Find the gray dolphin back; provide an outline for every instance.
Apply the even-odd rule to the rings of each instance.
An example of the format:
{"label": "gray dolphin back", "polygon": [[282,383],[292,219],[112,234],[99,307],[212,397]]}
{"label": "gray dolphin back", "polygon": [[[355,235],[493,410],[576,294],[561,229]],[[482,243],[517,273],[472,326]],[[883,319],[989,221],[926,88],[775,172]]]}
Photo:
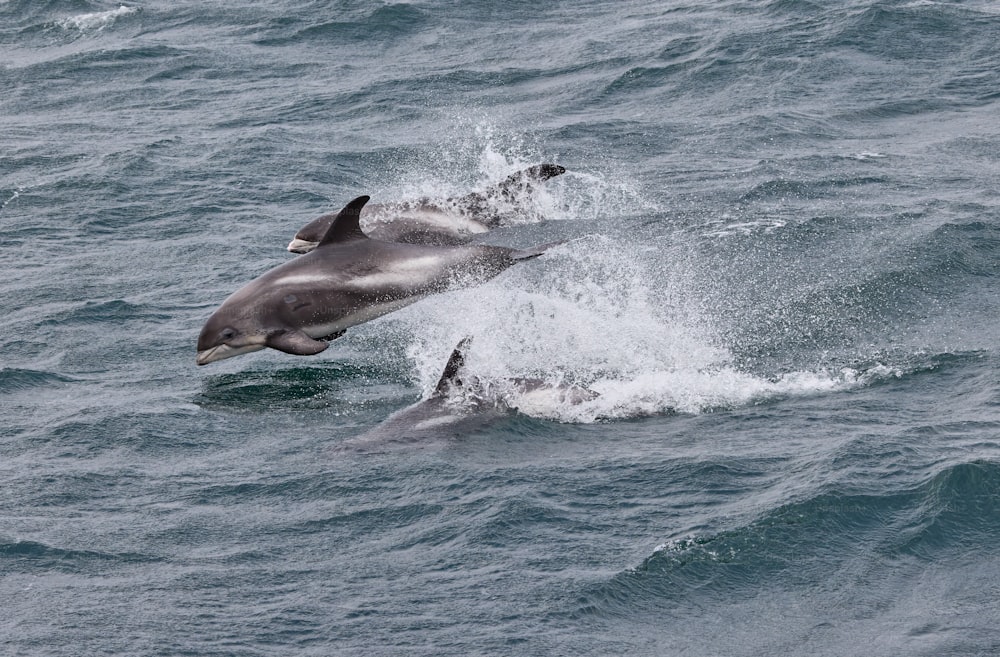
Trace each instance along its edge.
{"label": "gray dolphin back", "polygon": [[[425,199],[367,206],[364,213],[364,228],[360,229],[360,208],[358,229],[374,239],[401,243],[449,246],[467,244],[478,234],[500,226],[505,219],[524,211],[524,202],[533,190],[533,183],[543,182],[567,171],[562,166],[546,163],[521,170],[483,191],[443,200]],[[295,253],[306,253],[313,249],[341,214],[329,213],[316,218],[301,228],[286,249]]]}

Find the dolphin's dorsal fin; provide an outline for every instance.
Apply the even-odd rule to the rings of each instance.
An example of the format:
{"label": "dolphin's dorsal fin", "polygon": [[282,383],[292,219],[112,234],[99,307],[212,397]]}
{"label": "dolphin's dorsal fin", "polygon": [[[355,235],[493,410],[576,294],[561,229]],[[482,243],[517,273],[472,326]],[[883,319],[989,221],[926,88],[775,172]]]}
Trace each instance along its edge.
{"label": "dolphin's dorsal fin", "polygon": [[368,239],[360,227],[360,213],[365,204],[370,200],[370,196],[364,195],[356,198],[346,205],[338,214],[318,244],[318,246],[360,239]]}
{"label": "dolphin's dorsal fin", "polygon": [[454,349],[445,367],[442,375],[434,391],[433,396],[439,396],[445,394],[448,388],[451,384],[461,384],[458,374],[461,369],[464,365],[464,351],[472,339],[466,336]]}

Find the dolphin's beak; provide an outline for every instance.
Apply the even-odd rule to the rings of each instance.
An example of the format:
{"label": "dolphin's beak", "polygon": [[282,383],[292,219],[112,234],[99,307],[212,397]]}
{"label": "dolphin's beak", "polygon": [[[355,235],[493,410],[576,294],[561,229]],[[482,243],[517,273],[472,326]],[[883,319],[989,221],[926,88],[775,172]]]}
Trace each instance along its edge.
{"label": "dolphin's beak", "polygon": [[238,347],[232,347],[226,344],[221,344],[213,347],[198,351],[196,361],[199,366],[208,364],[213,362],[264,349],[266,345],[262,343],[253,343]]}
{"label": "dolphin's beak", "polygon": [[294,238],[286,247],[289,252],[301,254],[307,253],[315,249],[317,245],[317,242],[299,239],[300,238]]}
{"label": "dolphin's beak", "polygon": [[214,347],[199,351],[196,359],[197,365],[201,366],[225,358],[225,356],[221,354],[217,355],[221,348],[226,345],[222,345],[219,347]]}

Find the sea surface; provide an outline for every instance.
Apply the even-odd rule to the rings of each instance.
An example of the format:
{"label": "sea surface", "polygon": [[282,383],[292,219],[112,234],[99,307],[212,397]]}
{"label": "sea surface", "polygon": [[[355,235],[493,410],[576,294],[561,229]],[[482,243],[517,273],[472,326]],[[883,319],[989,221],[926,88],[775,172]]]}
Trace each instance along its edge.
{"label": "sea surface", "polygon": [[[0,0],[0,655],[322,656],[986,656],[1000,654],[1000,7],[994,0],[789,0],[290,2]],[[364,193],[378,202],[466,194],[542,161],[564,165],[568,173],[539,186],[514,221],[478,241],[518,247],[566,242],[478,287],[446,292],[351,330],[316,357],[266,350],[198,368],[194,348],[201,325],[226,296],[259,274],[294,257],[283,249],[300,226]],[[551,399],[422,440],[358,452],[339,448],[431,393],[453,346],[471,335],[466,366],[483,381],[530,377],[585,386],[601,396],[579,405]]]}

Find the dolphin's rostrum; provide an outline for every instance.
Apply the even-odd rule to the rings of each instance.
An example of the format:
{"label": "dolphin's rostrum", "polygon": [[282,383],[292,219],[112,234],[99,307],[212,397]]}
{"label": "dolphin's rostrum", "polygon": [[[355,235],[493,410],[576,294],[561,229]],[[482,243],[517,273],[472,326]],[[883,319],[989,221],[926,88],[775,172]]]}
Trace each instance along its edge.
{"label": "dolphin's rostrum", "polygon": [[267,347],[295,355],[314,355],[326,349],[328,341],[340,336],[347,328],[366,322],[415,302],[425,296],[452,288],[470,286],[489,280],[517,262],[541,255],[550,244],[527,250],[485,245],[443,246],[386,242],[369,238],[360,228],[360,212],[370,197],[361,195],[342,209],[313,251],[272,269],[232,294],[210,317],[199,335],[197,363],[202,365]]}

